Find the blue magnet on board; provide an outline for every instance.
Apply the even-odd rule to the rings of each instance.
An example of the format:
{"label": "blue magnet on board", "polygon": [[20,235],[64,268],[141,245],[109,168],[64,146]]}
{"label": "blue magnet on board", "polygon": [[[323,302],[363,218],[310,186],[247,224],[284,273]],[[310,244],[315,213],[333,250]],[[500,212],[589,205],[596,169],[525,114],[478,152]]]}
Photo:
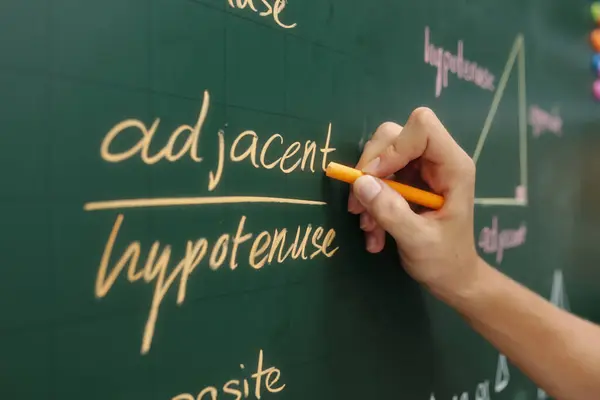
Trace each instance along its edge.
{"label": "blue magnet on board", "polygon": [[596,73],[599,77],[600,75],[600,53],[597,53],[593,55],[592,60],[592,68],[595,74]]}

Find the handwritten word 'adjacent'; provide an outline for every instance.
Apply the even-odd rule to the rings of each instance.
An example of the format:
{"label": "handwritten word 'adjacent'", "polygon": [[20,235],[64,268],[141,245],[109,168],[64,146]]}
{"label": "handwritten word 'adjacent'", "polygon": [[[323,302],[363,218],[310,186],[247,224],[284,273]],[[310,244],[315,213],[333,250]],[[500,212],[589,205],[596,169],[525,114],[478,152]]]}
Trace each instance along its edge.
{"label": "handwritten word 'adjacent'", "polygon": [[537,138],[545,131],[551,132],[557,136],[562,136],[562,128],[563,122],[557,110],[555,109],[550,113],[533,104],[529,110],[529,123],[533,129],[533,136]]}
{"label": "handwritten word 'adjacent'", "polygon": [[[326,169],[328,155],[337,149],[330,147],[332,127],[329,123],[324,145],[319,147],[315,141],[307,140],[303,143],[299,142],[285,143],[283,135],[276,133],[263,140],[254,130],[245,130],[235,137],[227,152],[224,133],[221,129],[218,133],[217,164],[208,174],[208,191],[214,190],[222,179],[226,161],[235,163],[248,162],[255,168],[278,169],[286,175],[297,170],[315,172],[315,165],[320,157],[322,172]],[[201,109],[193,126],[185,124],[178,126],[170,135],[163,147],[151,154],[150,148],[155,146],[154,136],[160,125],[160,119],[156,118],[150,126],[137,119],[129,119],[118,123],[106,134],[101,143],[100,154],[103,160],[113,163],[120,163],[138,155],[145,164],[152,165],[162,161],[175,162],[187,157],[198,164],[204,160],[199,154],[199,145],[202,129],[209,111],[210,93],[205,91]],[[118,138],[125,135],[133,136],[137,141],[127,149],[119,152],[111,150],[111,144]]]}
{"label": "handwritten word 'adjacent'", "polygon": [[512,229],[498,230],[498,219],[495,215],[492,219],[492,226],[483,228],[479,237],[479,247],[486,253],[491,254],[496,253],[496,262],[501,263],[505,250],[518,247],[525,243],[527,228],[523,221],[518,229]]}
{"label": "handwritten word 'adjacent'", "polygon": [[437,47],[430,42],[430,29],[427,25],[425,28],[424,53],[424,62],[437,68],[435,93],[436,97],[440,96],[443,88],[448,87],[449,72],[453,73],[460,79],[468,82],[472,82],[477,86],[483,89],[491,91],[495,89],[494,84],[495,76],[486,69],[481,67],[476,63],[463,58],[463,41],[459,39],[457,47],[457,54],[455,55],[441,47]]}
{"label": "handwritten word 'adjacent'", "polygon": [[284,228],[271,231],[263,231],[257,234],[245,232],[246,216],[240,217],[236,233],[222,233],[214,243],[205,238],[188,240],[185,245],[185,254],[181,260],[171,260],[171,246],[155,240],[147,251],[145,264],[141,264],[142,246],[139,240],[129,243],[124,251],[113,261],[113,250],[125,217],[119,213],[108,237],[98,270],[95,287],[95,293],[98,298],[106,297],[122,271],[130,283],[139,281],[154,285],[154,291],[146,324],[143,335],[141,353],[146,354],[150,349],[160,306],[170,288],[178,279],[177,304],[181,305],[185,301],[188,279],[197,267],[203,262],[207,262],[210,270],[217,271],[226,263],[233,272],[238,266],[238,253],[242,248],[248,250],[247,262],[251,268],[258,270],[273,263],[282,264],[287,258],[307,260],[320,256],[330,258],[337,252],[338,248],[332,246],[336,233],[333,228],[326,231],[324,227],[298,226],[295,232]]}
{"label": "handwritten word 'adjacent'", "polygon": [[[259,14],[262,17],[266,17],[271,15],[274,21],[280,26],[287,29],[293,28],[297,26],[296,22],[290,25],[285,25],[282,21],[281,23],[280,15],[287,4],[287,0],[275,0],[272,4],[265,0],[260,0],[260,3],[262,3],[263,11],[257,9],[254,4],[254,0],[227,0],[230,7],[235,8],[244,9],[248,7],[254,12]],[[259,3],[257,0],[257,4]]]}
{"label": "handwritten word 'adjacent'", "polygon": [[[261,391],[263,387],[262,379],[264,376],[264,386],[269,393],[279,393],[285,388],[285,384],[278,383],[282,372],[274,366],[263,370],[263,349],[259,351],[258,364],[255,372],[250,376],[254,381],[254,398],[261,399]],[[221,390],[223,394],[235,396],[235,400],[239,400],[249,398],[250,394],[250,385],[252,381],[246,378],[242,380],[234,379],[228,381],[223,385]],[[201,390],[197,396],[187,393],[183,393],[175,396],[170,400],[218,400],[219,390],[214,386],[208,386]],[[240,368],[244,370],[244,365],[240,363]]]}

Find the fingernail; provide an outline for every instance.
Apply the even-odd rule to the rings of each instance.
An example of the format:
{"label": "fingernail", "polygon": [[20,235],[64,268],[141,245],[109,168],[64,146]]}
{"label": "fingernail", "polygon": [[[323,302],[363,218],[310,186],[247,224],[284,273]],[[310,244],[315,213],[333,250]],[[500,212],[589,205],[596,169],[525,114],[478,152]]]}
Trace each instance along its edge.
{"label": "fingernail", "polygon": [[372,235],[368,235],[366,239],[367,239],[366,248],[369,252],[373,252],[377,244],[376,241],[377,241],[376,237]]}
{"label": "fingernail", "polygon": [[368,228],[372,225],[372,221],[371,216],[367,213],[362,213],[360,216],[360,227],[362,230],[366,230]]}
{"label": "fingernail", "polygon": [[368,175],[363,175],[354,182],[354,186],[355,194],[359,201],[364,204],[369,203],[379,194],[381,190],[381,186],[377,180],[373,177]]}
{"label": "fingernail", "polygon": [[377,157],[369,162],[362,170],[362,171],[366,173],[373,174],[375,173],[380,163],[380,157]]}

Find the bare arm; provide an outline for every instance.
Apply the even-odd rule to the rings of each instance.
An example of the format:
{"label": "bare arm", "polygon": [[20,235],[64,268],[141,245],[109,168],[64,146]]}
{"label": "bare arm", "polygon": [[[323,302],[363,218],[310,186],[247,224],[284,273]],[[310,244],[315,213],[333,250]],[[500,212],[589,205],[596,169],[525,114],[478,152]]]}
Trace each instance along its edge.
{"label": "bare arm", "polygon": [[600,398],[600,327],[565,311],[553,305],[545,299],[514,281],[479,259],[477,265],[472,283],[465,290],[443,293],[439,293],[439,297],[457,310],[472,326],[539,386],[554,398],[561,400],[587,400]]}
{"label": "bare arm", "polygon": [[[473,235],[475,170],[474,162],[459,146],[431,110],[422,108],[414,111],[404,127],[393,123],[386,123],[380,126],[367,144],[357,166],[371,176],[363,176],[354,183],[348,206],[350,212],[360,214],[361,228],[365,233],[367,250],[375,254],[383,249],[386,231],[394,237],[404,268],[416,280],[428,288],[433,294],[453,307],[482,335],[545,391],[559,400],[585,400],[600,399],[600,327],[562,310],[488,265],[477,254]],[[444,196],[445,202],[441,209],[420,214],[414,212],[403,198],[376,178],[400,172],[407,181],[410,177],[424,180],[432,190]]]}

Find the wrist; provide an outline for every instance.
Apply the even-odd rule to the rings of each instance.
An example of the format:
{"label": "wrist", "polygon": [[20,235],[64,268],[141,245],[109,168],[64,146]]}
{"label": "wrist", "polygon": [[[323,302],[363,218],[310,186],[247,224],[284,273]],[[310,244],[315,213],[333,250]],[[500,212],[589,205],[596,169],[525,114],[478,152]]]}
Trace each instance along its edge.
{"label": "wrist", "polygon": [[486,286],[486,281],[489,280],[489,273],[492,268],[480,257],[477,254],[457,269],[461,272],[454,274],[451,278],[447,279],[441,284],[430,287],[432,294],[439,299],[454,308],[460,309],[466,305],[471,304],[479,298]]}

